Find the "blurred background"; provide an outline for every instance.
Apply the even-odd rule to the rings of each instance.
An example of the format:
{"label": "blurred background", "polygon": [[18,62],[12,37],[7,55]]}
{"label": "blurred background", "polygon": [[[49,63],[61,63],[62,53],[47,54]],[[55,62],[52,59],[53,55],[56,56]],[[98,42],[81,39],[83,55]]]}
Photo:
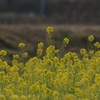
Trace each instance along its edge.
{"label": "blurred background", "polygon": [[49,26],[53,26],[54,28],[54,36],[56,48],[60,48],[59,45],[61,44],[64,37],[68,37],[70,39],[70,43],[68,47],[65,50],[65,52],[72,51],[79,52],[79,49],[83,47],[87,47],[87,36],[91,35],[92,33],[95,37],[95,41],[99,41],[100,37],[100,0],[0,0],[0,50],[4,49],[7,50],[8,54],[6,58],[9,62],[11,61],[12,57],[12,55],[18,53],[19,47],[18,49],[18,45],[20,42],[24,42],[27,46],[27,50],[29,53],[29,57],[32,57],[36,55],[37,44],[41,41],[45,43],[45,48],[47,45],[47,35],[45,31],[46,27]]}
{"label": "blurred background", "polygon": [[100,0],[0,0],[0,23],[3,24],[20,24],[27,23],[32,24],[49,23],[47,22],[57,24],[76,23],[84,23],[99,24],[100,22]]}

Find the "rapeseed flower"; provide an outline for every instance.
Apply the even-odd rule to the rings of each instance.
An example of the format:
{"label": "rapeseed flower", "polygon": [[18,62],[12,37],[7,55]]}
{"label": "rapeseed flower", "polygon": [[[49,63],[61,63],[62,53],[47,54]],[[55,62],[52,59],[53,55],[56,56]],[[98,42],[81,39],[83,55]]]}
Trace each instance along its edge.
{"label": "rapeseed flower", "polygon": [[94,40],[94,36],[92,35],[91,34],[88,38],[88,41],[92,42]]}
{"label": "rapeseed flower", "polygon": [[23,58],[27,58],[28,56],[28,52],[24,52],[23,54]]}
{"label": "rapeseed flower", "polygon": [[75,88],[75,95],[79,97],[83,97],[84,96],[84,92],[79,88]]}
{"label": "rapeseed flower", "polygon": [[65,45],[69,44],[69,39],[68,38],[64,38],[63,42],[65,43],[63,44],[67,44]]}
{"label": "rapeseed flower", "polygon": [[4,76],[5,74],[5,72],[4,71],[0,71],[0,76]]}
{"label": "rapeseed flower", "polygon": [[19,100],[19,96],[17,95],[11,95],[10,98],[10,100]]}
{"label": "rapeseed flower", "polygon": [[76,96],[72,94],[67,94],[65,95],[63,100],[76,100]]}
{"label": "rapeseed flower", "polygon": [[59,58],[58,57],[54,57],[53,59],[55,64],[59,64]]}
{"label": "rapeseed flower", "polygon": [[13,55],[13,59],[19,59],[19,55],[18,54],[14,54],[16,55]]}
{"label": "rapeseed flower", "polygon": [[86,53],[86,49],[82,48],[81,50],[80,48],[80,53],[84,55]]}
{"label": "rapeseed flower", "polygon": [[100,74],[96,74],[95,77],[95,82],[98,86],[100,83]]}
{"label": "rapeseed flower", "polygon": [[19,43],[18,47],[21,49],[25,47],[25,44],[23,43]]}
{"label": "rapeseed flower", "polygon": [[44,46],[43,42],[41,42],[38,44],[38,48],[43,48]]}
{"label": "rapeseed flower", "polygon": [[0,95],[0,100],[7,100],[5,96],[1,94]]}
{"label": "rapeseed flower", "polygon": [[[51,100],[93,100],[100,100],[100,94],[99,96],[100,88],[100,57],[99,42],[95,42],[93,45],[92,42],[94,39],[93,35],[87,38],[89,42],[93,48],[92,48],[88,51],[84,48],[80,48],[80,53],[84,56],[80,57],[79,53],[74,52],[70,52],[70,51],[66,53],[61,57],[59,56],[59,52],[63,51],[64,47],[69,43],[69,39],[65,38],[63,42],[62,48],[61,50],[57,49],[56,49],[55,45],[53,45],[51,41],[49,45],[45,50],[43,50],[44,46],[44,45],[41,41],[37,46],[37,56],[31,58],[27,61],[23,61],[28,55],[28,54],[24,49],[25,45],[24,43],[20,43],[19,47],[21,50],[21,55],[16,55],[18,54],[13,55],[12,64],[10,65],[5,61],[2,59],[0,59],[0,100]],[[50,41],[53,39],[51,39],[53,32],[52,27],[49,27],[47,31]],[[5,50],[4,51],[0,51],[1,57],[1,58],[6,55]]]}
{"label": "rapeseed flower", "polygon": [[43,54],[43,49],[37,49],[37,55],[39,55],[39,56]]}
{"label": "rapeseed flower", "polygon": [[21,95],[19,100],[28,100],[26,96],[25,95]]}
{"label": "rapeseed flower", "polygon": [[39,56],[41,56],[43,53],[43,49],[44,45],[41,41],[38,45],[37,54]]}
{"label": "rapeseed flower", "polygon": [[53,91],[53,97],[55,98],[59,96],[59,92],[57,91]]}
{"label": "rapeseed flower", "polygon": [[60,50],[59,50],[58,49],[53,52],[56,54],[60,52]]}
{"label": "rapeseed flower", "polygon": [[97,88],[96,84],[91,84],[93,85],[89,87],[89,88],[92,93],[96,92],[96,86]]}
{"label": "rapeseed flower", "polygon": [[98,49],[100,48],[100,43],[99,42],[95,42],[93,45]]}
{"label": "rapeseed flower", "polygon": [[1,56],[6,56],[7,54],[8,53],[4,50],[1,50],[0,53]]}
{"label": "rapeseed flower", "polygon": [[49,26],[46,28],[46,31],[48,35],[53,33],[54,31],[53,27]]}

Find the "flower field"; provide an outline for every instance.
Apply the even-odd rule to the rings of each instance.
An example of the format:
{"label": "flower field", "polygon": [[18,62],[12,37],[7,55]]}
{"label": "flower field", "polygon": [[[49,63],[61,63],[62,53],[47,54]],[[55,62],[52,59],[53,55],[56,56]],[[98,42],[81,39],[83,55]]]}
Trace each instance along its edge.
{"label": "flower field", "polygon": [[54,32],[53,27],[48,26],[46,30],[48,37],[48,47],[46,48],[44,47],[44,43],[42,42],[38,43],[37,54],[37,56],[30,58],[27,62],[26,59],[28,57],[28,53],[26,51],[26,45],[23,43],[19,43],[20,54],[19,55],[17,54],[13,55],[12,63],[10,66],[7,61],[4,60],[4,58],[7,54],[6,50],[1,50],[0,53],[0,100],[100,100],[100,49],[100,43],[98,42],[94,42],[94,38],[95,39],[93,35],[91,35],[87,38],[88,42],[88,47],[87,49],[83,48],[81,48],[79,53],[73,52],[66,52],[62,57],[62,54],[65,47],[66,49],[68,44],[69,46],[70,40],[66,37],[64,38],[62,42],[61,49],[57,49],[55,46],[54,42],[53,33]]}

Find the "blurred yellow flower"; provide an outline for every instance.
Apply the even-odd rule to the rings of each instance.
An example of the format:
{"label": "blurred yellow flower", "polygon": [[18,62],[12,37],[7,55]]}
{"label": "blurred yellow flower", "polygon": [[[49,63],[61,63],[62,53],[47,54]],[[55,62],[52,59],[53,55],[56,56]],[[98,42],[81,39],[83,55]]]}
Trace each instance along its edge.
{"label": "blurred yellow flower", "polygon": [[54,30],[53,27],[49,26],[46,28],[46,31],[48,35],[52,33],[53,33]]}
{"label": "blurred yellow flower", "polygon": [[80,53],[84,55],[86,53],[86,49],[85,48],[81,48],[83,49],[80,49]]}
{"label": "blurred yellow flower", "polygon": [[5,96],[0,94],[0,100],[7,100]]}
{"label": "blurred yellow flower", "polygon": [[99,49],[100,47],[100,43],[99,42],[95,42],[93,45],[97,48]]}
{"label": "blurred yellow flower", "polygon": [[43,48],[44,45],[43,42],[41,42],[38,44],[38,48]]}
{"label": "blurred yellow flower", "polygon": [[94,36],[92,35],[91,34],[88,38],[88,41],[92,42],[94,40]]}
{"label": "blurred yellow flower", "polygon": [[5,72],[4,71],[0,71],[0,76],[4,76],[5,74]]}
{"label": "blurred yellow flower", "polygon": [[19,96],[17,95],[11,95],[10,98],[10,100],[19,100]]}
{"label": "blurred yellow flower", "polygon": [[25,95],[21,95],[19,100],[28,100],[26,96]]}
{"label": "blurred yellow flower", "polygon": [[13,59],[19,59],[19,55],[18,54],[14,54],[16,55],[13,55]]}
{"label": "blurred yellow flower", "polygon": [[43,49],[39,48],[41,49],[37,49],[37,55],[42,55],[43,51]]}
{"label": "blurred yellow flower", "polygon": [[1,50],[0,53],[0,55],[5,56],[7,55],[7,52],[5,50]]}
{"label": "blurred yellow flower", "polygon": [[23,43],[19,43],[18,47],[22,49],[23,48],[25,47],[25,44]]}
{"label": "blurred yellow flower", "polygon": [[76,100],[76,96],[72,94],[67,94],[65,95],[63,100]]}
{"label": "blurred yellow flower", "polygon": [[59,96],[59,92],[57,91],[53,91],[53,96],[54,98]]}
{"label": "blurred yellow flower", "polygon": [[84,92],[79,88],[75,88],[75,95],[80,97],[84,96]]}
{"label": "blurred yellow flower", "polygon": [[56,53],[56,54],[60,52],[61,51],[57,49],[57,51],[56,49],[54,53]]}
{"label": "blurred yellow flower", "polygon": [[28,52],[24,52],[23,55],[24,58],[27,58],[28,56]]}
{"label": "blurred yellow flower", "polygon": [[66,44],[69,44],[69,39],[68,38],[64,38],[63,42]]}

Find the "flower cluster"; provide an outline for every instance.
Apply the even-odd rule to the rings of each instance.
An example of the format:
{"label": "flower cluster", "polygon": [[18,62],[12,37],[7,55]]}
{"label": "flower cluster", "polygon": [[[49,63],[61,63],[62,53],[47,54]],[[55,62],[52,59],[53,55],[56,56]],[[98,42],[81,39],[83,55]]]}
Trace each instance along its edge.
{"label": "flower cluster", "polygon": [[[38,57],[39,54],[40,56],[43,52],[43,47],[44,45],[41,41],[38,45],[37,56],[31,58],[26,62],[20,62],[18,61],[19,57],[16,53],[13,57],[12,65],[10,65],[5,61],[1,59],[0,60],[0,100],[100,100],[100,50],[94,51],[89,51],[84,48],[80,49],[80,54],[76,53],[77,52],[68,52],[61,57],[58,57],[56,53],[59,53],[59,51],[54,45],[50,45],[44,50],[44,54],[42,58]],[[69,43],[69,39],[65,38],[63,42],[63,43],[67,44]],[[25,45],[24,44],[20,44],[19,46],[22,50],[23,49]],[[89,38],[90,42],[91,41],[93,40]],[[7,53],[3,53],[1,54],[5,54]],[[27,54],[24,55],[27,56]]]}

